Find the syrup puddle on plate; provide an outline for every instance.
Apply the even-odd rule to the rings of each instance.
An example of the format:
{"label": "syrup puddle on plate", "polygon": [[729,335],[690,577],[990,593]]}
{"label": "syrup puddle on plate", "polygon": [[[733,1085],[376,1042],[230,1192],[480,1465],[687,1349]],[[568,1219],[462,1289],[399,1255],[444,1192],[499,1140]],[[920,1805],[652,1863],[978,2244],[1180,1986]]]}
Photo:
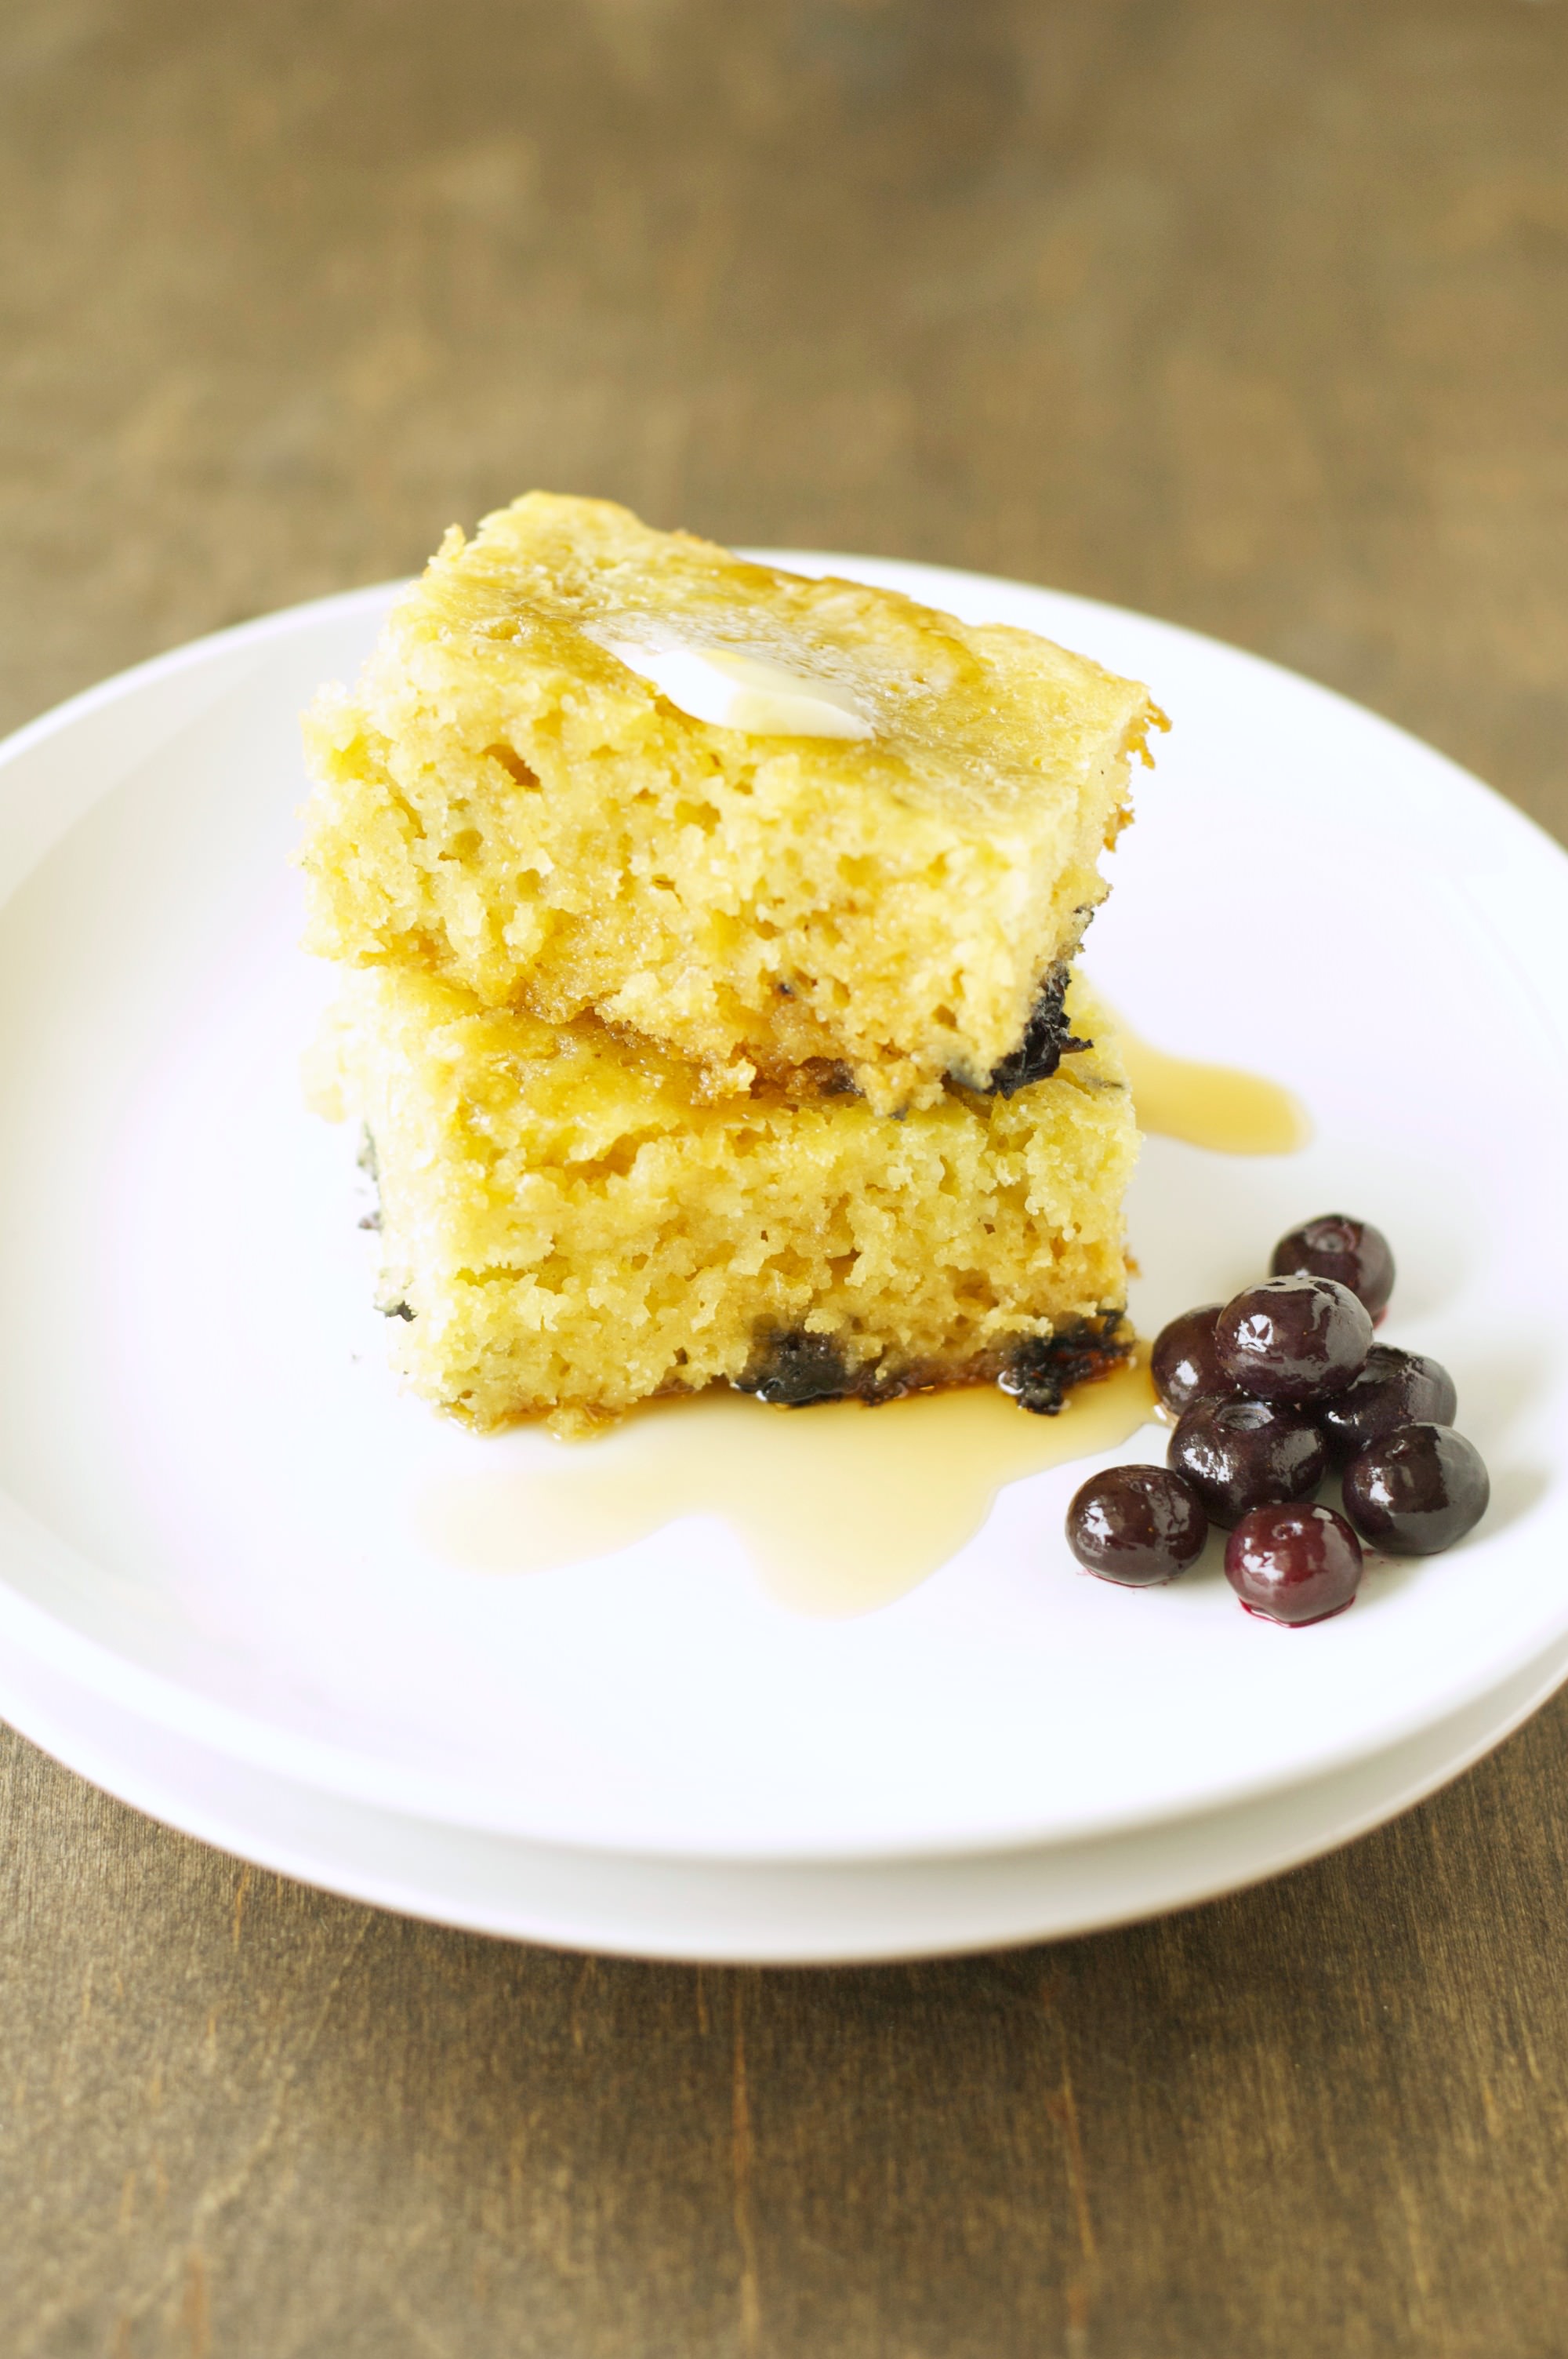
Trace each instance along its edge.
{"label": "syrup puddle on plate", "polygon": [[1228,1155],[1278,1155],[1297,1152],[1311,1137],[1311,1123],[1299,1099],[1281,1085],[1241,1070],[1183,1059],[1153,1047],[1119,1022],[1118,1030],[1141,1130]]}
{"label": "syrup puddle on plate", "polygon": [[[537,1436],[525,1436],[530,1462],[505,1464],[508,1438],[495,1440],[496,1462],[481,1472],[431,1479],[415,1506],[416,1530],[434,1555],[474,1571],[538,1571],[613,1554],[686,1516],[716,1516],[738,1535],[772,1595],[798,1613],[844,1617],[873,1611],[914,1589],[980,1530],[1000,1491],[1010,1482],[1119,1446],[1156,1412],[1144,1350],[1128,1366],[1077,1390],[1056,1418],[1031,1415],[990,1385],[924,1395],[871,1408],[851,1401],[784,1410],[725,1390],[648,1405],[593,1440],[547,1444],[551,1462],[540,1464]],[[1119,1026],[1141,1128],[1227,1154],[1291,1153],[1304,1144],[1311,1128],[1300,1102],[1278,1084],[1231,1068],[1191,1062],[1150,1047]]]}
{"label": "syrup puddle on plate", "polygon": [[421,1539],[441,1557],[476,1570],[535,1571],[610,1554],[687,1515],[716,1515],[738,1534],[772,1595],[799,1612],[822,1616],[860,1614],[891,1602],[919,1584],[979,1530],[1004,1484],[1122,1443],[1152,1418],[1155,1401],[1143,1353],[1133,1364],[1076,1391],[1055,1418],[1030,1414],[991,1385],[916,1396],[871,1408],[852,1401],[775,1409],[728,1390],[649,1405],[596,1440],[557,1444],[557,1462],[446,1478],[427,1489],[416,1516]]}

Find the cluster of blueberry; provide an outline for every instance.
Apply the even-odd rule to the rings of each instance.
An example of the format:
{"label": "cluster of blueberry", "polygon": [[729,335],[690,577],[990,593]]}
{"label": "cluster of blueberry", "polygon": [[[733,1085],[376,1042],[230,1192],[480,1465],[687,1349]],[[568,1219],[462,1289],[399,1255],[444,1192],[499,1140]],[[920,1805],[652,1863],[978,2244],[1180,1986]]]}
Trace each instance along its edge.
{"label": "cluster of blueberry", "polygon": [[[1162,1330],[1152,1350],[1152,1374],[1161,1402],[1177,1419],[1165,1467],[1120,1466],[1092,1478],[1077,1491],[1067,1514],[1067,1542],[1084,1568],[1117,1582],[1143,1585],[1167,1582],[1189,1568],[1202,1551],[1211,1522],[1229,1528],[1225,1572],[1245,1608],[1258,1616],[1300,1626],[1347,1608],[1361,1583],[1363,1542],[1390,1554],[1425,1555],[1447,1548],[1476,1526],[1489,1501],[1489,1480],[1478,1451],[1452,1427],[1457,1398],[1451,1376],[1434,1359],[1372,1342],[1393,1286],[1394,1261],[1385,1236],[1369,1223],[1331,1213],[1292,1231],[1274,1248],[1269,1281],[1184,1314]],[[1311,1498],[1331,1466],[1341,1469],[1344,1516]]]}

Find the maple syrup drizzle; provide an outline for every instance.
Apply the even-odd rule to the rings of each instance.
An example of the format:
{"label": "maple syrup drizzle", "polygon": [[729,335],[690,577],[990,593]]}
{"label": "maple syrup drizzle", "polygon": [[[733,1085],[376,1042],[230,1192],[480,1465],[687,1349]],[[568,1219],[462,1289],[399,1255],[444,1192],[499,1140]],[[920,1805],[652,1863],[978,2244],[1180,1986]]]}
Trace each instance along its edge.
{"label": "maple syrup drizzle", "polygon": [[1056,1417],[1031,1415],[990,1384],[917,1395],[871,1408],[852,1400],[777,1409],[726,1389],[648,1405],[595,1440],[549,1445],[535,1435],[497,1437],[497,1462],[514,1447],[517,1462],[434,1483],[420,1501],[416,1518],[426,1544],[447,1560],[493,1571],[537,1571],[610,1554],[683,1516],[717,1516],[738,1536],[771,1593],[802,1613],[841,1616],[872,1610],[914,1588],[977,1534],[1006,1483],[1121,1444],[1153,1416],[1154,1398],[1143,1353],[1133,1364],[1076,1389]]}
{"label": "maple syrup drizzle", "polygon": [[1118,1031],[1140,1129],[1221,1153],[1244,1156],[1288,1154],[1301,1149],[1311,1136],[1311,1122],[1299,1099],[1281,1084],[1236,1068],[1185,1060],[1152,1046],[1119,1021]]}

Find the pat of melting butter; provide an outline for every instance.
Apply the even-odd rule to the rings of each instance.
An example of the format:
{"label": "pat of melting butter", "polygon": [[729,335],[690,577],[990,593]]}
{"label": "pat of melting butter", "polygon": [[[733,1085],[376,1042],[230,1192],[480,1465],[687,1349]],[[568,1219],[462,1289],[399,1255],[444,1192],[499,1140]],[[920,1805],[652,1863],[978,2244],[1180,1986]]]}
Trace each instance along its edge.
{"label": "pat of melting butter", "polygon": [[866,739],[874,734],[873,726],[847,688],[730,648],[677,644],[656,646],[607,639],[606,648],[690,718],[754,734]]}

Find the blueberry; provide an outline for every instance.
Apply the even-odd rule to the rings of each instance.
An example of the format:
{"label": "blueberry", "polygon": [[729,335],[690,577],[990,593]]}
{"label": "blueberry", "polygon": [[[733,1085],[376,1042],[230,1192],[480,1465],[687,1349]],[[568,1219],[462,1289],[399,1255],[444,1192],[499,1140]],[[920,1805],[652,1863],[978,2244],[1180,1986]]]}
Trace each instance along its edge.
{"label": "blueberry", "polygon": [[1335,1279],[1357,1296],[1374,1321],[1379,1320],[1390,1299],[1395,1278],[1395,1262],[1386,1235],[1372,1224],[1342,1213],[1330,1213],[1307,1222],[1279,1240],[1270,1265],[1273,1276],[1304,1275]]}
{"label": "blueberry", "polygon": [[760,1338],[744,1372],[734,1382],[736,1389],[751,1393],[768,1405],[796,1407],[825,1399],[841,1397],[853,1387],[842,1349],[832,1336],[795,1330]]}
{"label": "blueberry", "polygon": [[1018,1048],[1001,1060],[980,1086],[986,1092],[1010,1098],[1021,1089],[1054,1074],[1064,1054],[1086,1051],[1094,1043],[1072,1035],[1065,1011],[1065,995],[1071,975],[1065,961],[1052,970],[1043,982]]}
{"label": "blueberry", "polygon": [[1364,1364],[1373,1337],[1371,1318],[1357,1298],[1337,1281],[1306,1277],[1281,1277],[1245,1290],[1224,1308],[1216,1327],[1216,1352],[1219,1364],[1242,1392],[1272,1401],[1300,1405],[1319,1401],[1346,1389]]}
{"label": "blueberry", "polygon": [[1115,1310],[1079,1319],[1045,1338],[1025,1338],[1011,1346],[997,1380],[1000,1388],[1033,1414],[1057,1415],[1074,1387],[1104,1375],[1128,1360],[1131,1347],[1131,1333],[1123,1313]]}
{"label": "blueberry", "polygon": [[1192,1485],[1212,1522],[1233,1526],[1253,1507],[1297,1499],[1313,1492],[1326,1468],[1326,1450],[1321,1436],[1310,1419],[1289,1407],[1249,1399],[1199,1399],[1184,1413],[1170,1440],[1167,1463]]}
{"label": "blueberry", "polygon": [[1199,1397],[1229,1397],[1238,1388],[1220,1366],[1216,1353],[1215,1331],[1222,1306],[1214,1303],[1185,1311],[1162,1328],[1151,1351],[1151,1373],[1156,1393],[1164,1407],[1179,1417]]}
{"label": "blueberry", "polygon": [[1115,1467],[1088,1480],[1077,1491],[1068,1509],[1065,1527],[1068,1543],[1080,1565],[1103,1578],[1131,1586],[1167,1582],[1187,1569],[1204,1549],[1208,1523],[1195,1492],[1179,1474],[1149,1464]]}
{"label": "blueberry", "polygon": [[1344,1610],[1354,1600],[1363,1574],[1362,1551],[1352,1527],[1334,1510],[1314,1503],[1260,1506],[1248,1514],[1228,1536],[1224,1564],[1227,1580],[1247,1610],[1261,1617],[1298,1626],[1325,1619]]}
{"label": "blueberry", "polygon": [[1440,1552],[1465,1535],[1481,1518],[1490,1499],[1489,1477],[1479,1453],[1468,1440],[1446,1424],[1422,1421],[1411,1423],[1375,1439],[1351,1463],[1344,1475],[1343,1496],[1347,1514],[1368,1544],[1392,1554],[1422,1555]]}
{"label": "blueberry", "polygon": [[1456,1412],[1456,1391],[1450,1374],[1434,1359],[1386,1345],[1374,1343],[1362,1368],[1346,1388],[1317,1410],[1317,1421],[1335,1461],[1341,1463],[1355,1456],[1374,1440],[1401,1426],[1422,1421],[1450,1425]]}

